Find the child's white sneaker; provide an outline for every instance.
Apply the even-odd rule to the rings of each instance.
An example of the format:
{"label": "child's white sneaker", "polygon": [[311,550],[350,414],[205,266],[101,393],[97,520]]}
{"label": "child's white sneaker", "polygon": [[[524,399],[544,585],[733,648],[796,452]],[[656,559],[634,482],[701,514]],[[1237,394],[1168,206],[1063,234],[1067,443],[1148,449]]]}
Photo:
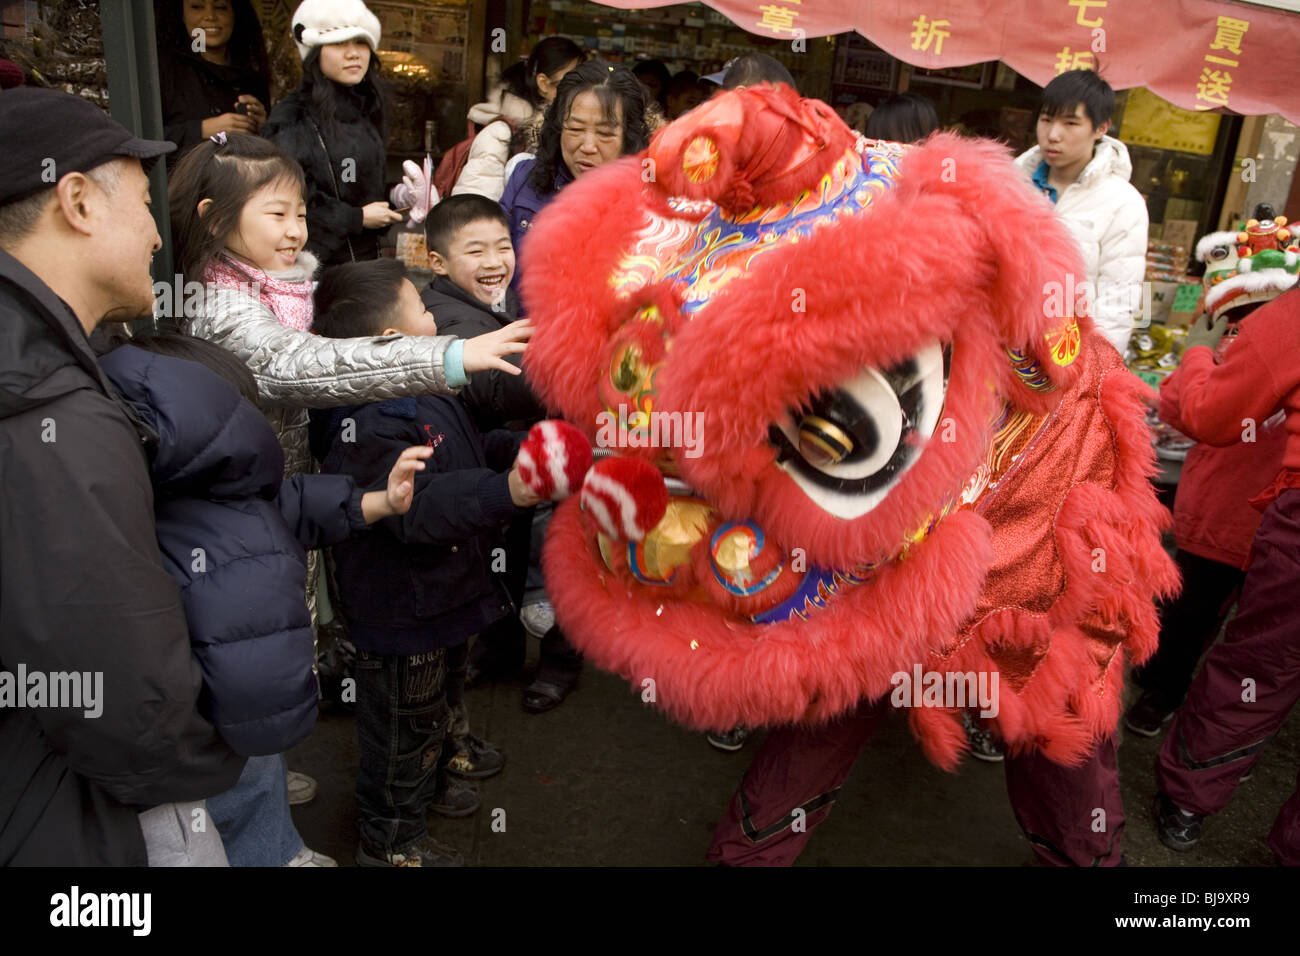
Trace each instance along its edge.
{"label": "child's white sneaker", "polygon": [[284,867],[338,867],[337,862],[332,858],[304,846],[295,857],[285,864]]}
{"label": "child's white sneaker", "polygon": [[555,624],[555,612],[552,604],[548,599],[526,605],[521,610],[519,616],[524,629],[532,636],[539,639],[543,638]]}
{"label": "child's white sneaker", "polygon": [[306,804],[314,798],[318,789],[316,781],[308,775],[290,770],[287,774],[287,781],[288,801],[291,806]]}

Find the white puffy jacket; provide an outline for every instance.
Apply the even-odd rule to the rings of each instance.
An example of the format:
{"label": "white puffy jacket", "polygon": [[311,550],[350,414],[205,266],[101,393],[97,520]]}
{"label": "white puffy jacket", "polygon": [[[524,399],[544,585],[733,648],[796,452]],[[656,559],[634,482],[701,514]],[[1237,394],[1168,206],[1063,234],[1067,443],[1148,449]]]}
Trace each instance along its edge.
{"label": "white puffy jacket", "polygon": [[510,147],[515,129],[532,123],[537,111],[527,102],[499,86],[492,93],[487,101],[476,105],[469,110],[468,119],[476,124],[486,124],[475,138],[463,169],[452,191],[452,195],[471,193],[483,195],[498,201],[504,192],[506,164],[510,157]]}
{"label": "white puffy jacket", "polygon": [[[1099,329],[1122,355],[1132,333],[1134,316],[1141,306],[1148,236],[1148,212],[1144,198],[1129,182],[1133,168],[1125,145],[1114,138],[1104,135],[1078,180],[1060,192],[1055,208],[1079,243],[1092,290],[1093,315]],[[1016,158],[1017,165],[1031,178],[1043,157],[1037,145]]]}

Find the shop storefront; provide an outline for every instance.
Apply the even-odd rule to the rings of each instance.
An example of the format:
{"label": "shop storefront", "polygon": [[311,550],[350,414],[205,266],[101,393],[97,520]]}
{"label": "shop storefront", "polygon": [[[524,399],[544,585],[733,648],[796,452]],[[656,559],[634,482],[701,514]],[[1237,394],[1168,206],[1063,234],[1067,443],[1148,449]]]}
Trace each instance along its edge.
{"label": "shop storefront", "polygon": [[[1300,185],[1293,171],[1300,103],[1279,63],[1289,62],[1298,17],[1261,4],[1204,0],[1152,5],[1086,0],[929,0],[923,4],[846,3],[841,0],[726,0],[663,6],[650,0],[371,0],[383,27],[382,58],[393,94],[389,176],[396,181],[401,160],[439,154],[467,136],[466,113],[503,70],[549,33],[566,33],[594,54],[618,62],[660,59],[670,71],[713,72],[738,53],[757,50],[772,55],[790,69],[802,93],[827,100],[856,126],[885,95],[910,88],[933,98],[944,126],[1000,139],[1017,152],[1033,144],[1034,111],[1041,86],[1066,68],[1097,67],[1120,92],[1114,133],[1127,144],[1134,164],[1133,182],[1148,200],[1153,240],[1186,250],[1196,235],[1235,224],[1263,200],[1286,210]],[[115,28],[93,37],[101,11],[131,11],[134,3],[77,1],[61,4],[5,4],[6,35],[21,38],[32,7],[55,9],[65,49],[42,61],[51,81],[105,103],[116,75],[131,102],[112,106],[130,124],[148,122],[151,69],[142,61],[106,71],[104,58],[129,57],[132,38]],[[276,98],[297,82],[299,63],[289,32],[294,0],[253,0],[268,42]]]}
{"label": "shop storefront", "polygon": [[832,37],[797,43],[777,36],[763,36],[701,3],[628,9],[582,0],[531,0],[525,3],[524,19],[528,48],[544,35],[563,34],[573,38],[596,56],[630,65],[639,60],[658,59],[674,74],[688,70],[702,76],[718,71],[730,58],[749,52],[761,52],[774,57],[790,70],[804,94],[825,98],[836,44]]}
{"label": "shop storefront", "polygon": [[[943,126],[1003,140],[1016,153],[1033,145],[1034,112],[1042,85],[1068,68],[1100,69],[1119,94],[1113,132],[1128,145],[1134,165],[1134,185],[1147,197],[1154,238],[1161,239],[1169,222],[1175,239],[1221,228],[1247,214],[1249,174],[1234,189],[1234,177],[1255,159],[1260,138],[1240,115],[1278,114],[1279,121],[1300,122],[1300,103],[1276,65],[1291,58],[1286,37],[1296,35],[1297,17],[1267,4],[1197,0],[1157,5],[1088,0],[936,0],[922,4],[843,3],[836,0],[711,0],[695,7],[719,11],[756,37],[779,38],[785,46],[818,50],[820,36],[836,35],[828,82],[807,86],[795,71],[802,93],[826,99],[850,121],[867,113],[853,104],[874,105],[890,93],[911,89],[934,99]],[[648,0],[604,0],[604,4],[640,16]],[[822,69],[804,71],[810,81],[824,80]],[[1284,206],[1285,194],[1272,201]]]}

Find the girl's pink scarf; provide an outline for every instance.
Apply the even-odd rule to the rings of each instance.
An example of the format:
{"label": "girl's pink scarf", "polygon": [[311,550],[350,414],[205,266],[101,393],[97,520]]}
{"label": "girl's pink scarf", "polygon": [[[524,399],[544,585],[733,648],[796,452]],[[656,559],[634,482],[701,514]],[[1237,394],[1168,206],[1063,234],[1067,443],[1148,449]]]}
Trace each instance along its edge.
{"label": "girl's pink scarf", "polygon": [[268,307],[282,325],[303,331],[311,331],[313,319],[312,297],[316,284],[312,279],[318,262],[310,253],[303,251],[292,269],[282,272],[267,273],[250,265],[235,262],[224,254],[215,258],[205,271],[205,282],[218,288],[246,290],[258,296]]}

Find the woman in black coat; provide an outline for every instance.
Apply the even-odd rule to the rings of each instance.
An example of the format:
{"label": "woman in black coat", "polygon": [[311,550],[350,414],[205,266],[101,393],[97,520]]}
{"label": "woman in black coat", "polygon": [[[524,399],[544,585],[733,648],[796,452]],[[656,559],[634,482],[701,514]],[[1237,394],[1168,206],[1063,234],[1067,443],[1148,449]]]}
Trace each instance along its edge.
{"label": "woman in black coat", "polygon": [[178,144],[178,151],[168,156],[169,168],[188,148],[221,131],[256,134],[267,120],[269,66],[261,26],[248,0],[155,0],[161,101],[166,138]]}
{"label": "woman in black coat", "polygon": [[402,217],[384,200],[387,126],[383,90],[378,77],[379,62],[373,51],[379,41],[379,23],[359,1],[354,15],[331,22],[325,12],[303,3],[295,13],[294,36],[304,61],[301,86],[276,106],[262,133],[292,155],[304,169],[307,184],[308,248],[324,266],[379,257],[379,237]]}

